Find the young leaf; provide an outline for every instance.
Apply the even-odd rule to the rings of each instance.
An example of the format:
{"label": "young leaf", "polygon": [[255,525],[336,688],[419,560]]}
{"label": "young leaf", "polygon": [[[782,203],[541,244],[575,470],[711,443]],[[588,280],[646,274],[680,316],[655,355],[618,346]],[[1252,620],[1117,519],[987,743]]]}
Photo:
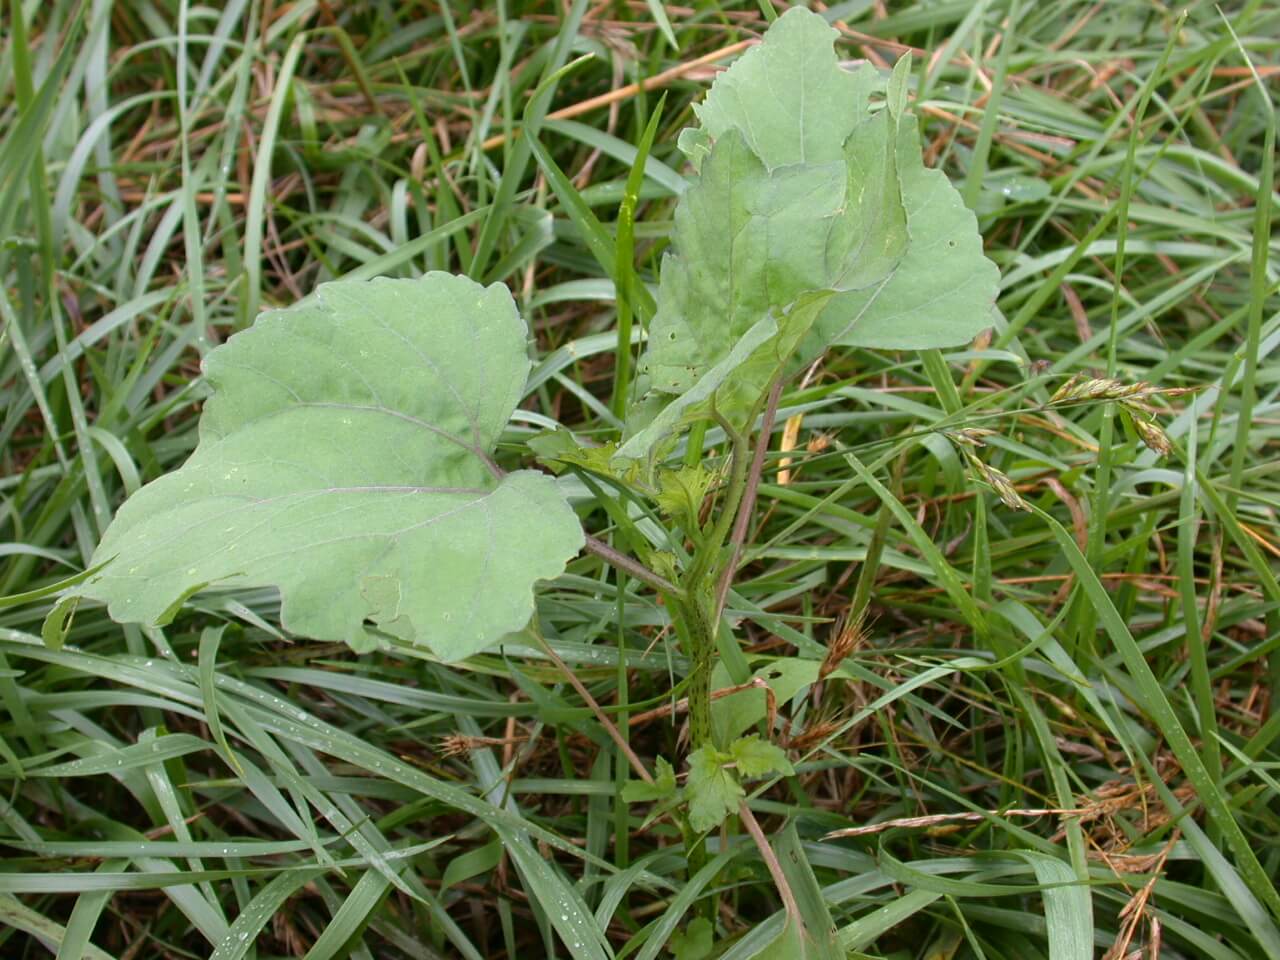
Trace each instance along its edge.
{"label": "young leaf", "polygon": [[732,755],[717,750],[709,746],[703,746],[689,755],[689,773],[686,783],[686,791],[689,801],[689,823],[693,830],[700,833],[714,829],[730,814],[736,810],[745,793],[733,772],[725,766],[733,760]]}
{"label": "young leaf", "polygon": [[911,56],[909,52],[903,54],[895,63],[886,92],[886,108],[895,116],[900,116],[906,111],[907,97],[907,91],[911,66]]}
{"label": "young leaf", "polygon": [[730,751],[738,773],[743,777],[756,777],[774,773],[789,775],[794,774],[794,770],[784,751],[776,745],[761,739],[757,733],[734,741],[730,746]]}
{"label": "young leaf", "polygon": [[678,792],[674,770],[669,762],[662,757],[658,757],[655,762],[656,776],[653,783],[646,783],[642,781],[628,781],[621,791],[622,800],[628,804],[636,803],[668,800],[676,796]]}
{"label": "young leaf", "polygon": [[683,466],[676,470],[661,469],[658,474],[659,487],[656,498],[659,508],[665,515],[677,518],[689,526],[696,526],[700,509],[705,496],[717,480],[717,474],[700,463],[692,467]]}
{"label": "young leaf", "polygon": [[556,472],[568,465],[576,466],[607,477],[619,475],[613,462],[617,449],[617,444],[610,441],[598,446],[587,447],[579,444],[570,431],[561,427],[553,431],[543,432],[528,439],[527,445],[544,465]]}
{"label": "young leaf", "polygon": [[142,488],[121,508],[94,556],[94,564],[112,561],[75,593],[107,603],[114,619],[156,623],[195,585],[279,587],[284,627],[302,636],[347,642],[364,651],[377,643],[367,624],[454,661],[472,654],[525,625],[533,611],[531,591],[534,581],[557,576],[583,544],[582,528],[551,477],[528,470],[503,475],[490,456],[527,379],[526,328],[506,288],[433,272],[418,280],[347,281],[321,285],[313,301],[268,314],[207,356],[204,371],[214,391],[203,412],[197,449],[182,468]]}
{"label": "young leaf", "polygon": [[570,430],[558,425],[554,430],[546,430],[527,439],[526,445],[540,463],[555,473],[560,473],[565,467],[582,449]]}

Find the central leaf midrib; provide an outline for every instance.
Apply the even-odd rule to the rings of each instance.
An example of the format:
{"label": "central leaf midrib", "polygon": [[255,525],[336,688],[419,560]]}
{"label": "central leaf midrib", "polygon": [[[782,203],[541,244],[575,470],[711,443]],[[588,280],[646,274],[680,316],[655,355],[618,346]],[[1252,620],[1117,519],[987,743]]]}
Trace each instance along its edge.
{"label": "central leaf midrib", "polygon": [[[313,541],[302,547],[260,555],[260,559],[267,560],[305,550],[313,550],[329,544],[354,540],[396,539],[412,531],[453,515],[474,505],[482,504],[500,488],[437,488],[408,486],[400,489],[405,493],[422,492],[452,494],[475,494],[474,498],[445,511],[393,531],[360,535],[352,535]],[[298,491],[267,498],[253,498],[243,494],[215,493],[210,497],[247,501],[235,509],[223,512],[187,526],[170,538],[152,543],[152,554],[175,541],[185,539],[191,531],[202,526],[226,522],[231,517],[267,505],[279,503],[294,498],[314,499],[340,493],[378,492],[379,488],[355,487],[351,488],[329,488]],[[243,531],[211,556],[226,553],[231,547],[271,524],[278,515],[263,518],[258,524]]]}
{"label": "central leaf midrib", "polygon": [[490,472],[499,475],[488,452],[476,444],[469,443],[459,436],[412,415],[386,406],[328,401],[301,400],[269,411],[257,417],[243,421],[235,430],[218,439],[219,444],[228,442],[247,429],[288,414],[292,411],[304,408],[330,409],[364,413],[383,414],[406,422],[438,436],[471,454],[481,461]]}

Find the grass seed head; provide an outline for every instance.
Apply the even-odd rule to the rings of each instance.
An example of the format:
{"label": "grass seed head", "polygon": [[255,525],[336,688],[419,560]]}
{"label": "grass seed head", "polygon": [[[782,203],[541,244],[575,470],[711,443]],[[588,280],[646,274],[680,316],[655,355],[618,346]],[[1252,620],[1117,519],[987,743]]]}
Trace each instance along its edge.
{"label": "grass seed head", "polygon": [[990,487],[999,497],[1003,503],[1011,509],[1026,511],[1030,511],[1030,507],[1018,492],[1009,477],[999,469],[991,466],[966,449],[964,453],[967,461],[980,480]]}
{"label": "grass seed head", "polygon": [[1135,431],[1144,444],[1153,451],[1162,456],[1167,456],[1173,451],[1169,438],[1163,430],[1156,422],[1148,420],[1140,416],[1132,415],[1130,419]]}
{"label": "grass seed head", "polygon": [[845,620],[829,647],[828,651],[819,668],[818,675],[819,680],[825,679],[855,650],[862,646],[866,637],[865,628],[865,608],[855,615]]}

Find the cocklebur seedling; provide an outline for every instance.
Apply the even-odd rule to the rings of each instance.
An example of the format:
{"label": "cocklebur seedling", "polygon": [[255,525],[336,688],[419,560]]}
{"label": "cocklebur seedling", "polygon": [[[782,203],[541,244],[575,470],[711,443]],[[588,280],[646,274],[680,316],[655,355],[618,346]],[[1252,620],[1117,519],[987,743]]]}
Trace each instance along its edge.
{"label": "cocklebur seedling", "polygon": [[[142,488],[122,507],[93,559],[106,565],[72,593],[105,603],[117,620],[162,623],[199,589],[259,586],[279,588],[283,626],[300,636],[345,641],[360,652],[392,639],[425,647],[446,661],[468,657],[526,625],[534,611],[533,585],[557,576],[588,539],[554,479],[536,470],[503,470],[493,452],[529,374],[525,327],[506,289],[434,272],[420,279],[328,283],[308,302],[268,314],[207,356],[204,370],[213,393],[202,414],[198,447],[183,468]],[[769,743],[713,742],[710,679],[718,643],[730,643],[721,615],[752,514],[772,419],[787,378],[834,345],[916,350],[962,344],[992,323],[998,271],[983,255],[975,219],[941,172],[924,168],[915,117],[907,110],[908,61],[901,62],[886,85],[869,65],[846,71],[836,60],[833,30],[817,15],[797,7],[778,19],[760,44],[717,78],[680,145],[694,172],[679,202],[640,370],[648,387],[629,404],[627,429],[614,446],[584,450],[563,434],[529,445],[541,459],[601,475],[649,499],[670,537],[647,556],[663,569],[640,577],[661,589],[690,663],[689,706],[694,771],[685,788],[692,820],[707,830],[735,808],[743,762],[757,771],[786,772],[787,757]],[[718,471],[699,467],[703,430],[720,427],[727,453]],[[691,452],[685,469],[665,461],[682,439]],[[633,396],[632,383],[620,383],[616,395]],[[627,559],[598,548],[610,563]]]}
{"label": "cocklebur seedling", "polygon": [[[709,522],[680,580],[685,594],[675,617],[693,664],[690,710],[694,746],[709,742],[710,659],[720,627],[720,610],[751,509],[760,456],[748,467],[749,434],[781,382],[835,344],[899,349],[934,348],[964,343],[992,323],[998,272],[983,255],[975,220],[942,173],[923,167],[915,118],[906,110],[907,60],[894,69],[878,111],[871,102],[880,82],[872,67],[842,70],[833,50],[834,31],[815,15],[796,9],[776,21],[763,42],[717,79],[704,103],[695,108],[701,124],[679,140],[696,173],[676,210],[671,250],[664,257],[657,307],[642,364],[651,389],[643,422],[633,419],[618,455],[637,457],[664,439],[710,421],[723,429],[731,451],[718,521]],[[742,511],[732,528],[723,520]]]}

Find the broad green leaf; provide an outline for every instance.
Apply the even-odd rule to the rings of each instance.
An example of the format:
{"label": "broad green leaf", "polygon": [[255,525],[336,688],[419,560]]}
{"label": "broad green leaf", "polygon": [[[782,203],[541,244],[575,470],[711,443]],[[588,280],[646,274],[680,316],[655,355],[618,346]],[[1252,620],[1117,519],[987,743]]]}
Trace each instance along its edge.
{"label": "broad green leaf", "polygon": [[817,15],[798,7],[781,16],[768,30],[763,43],[751,49],[716,79],[704,102],[693,107],[705,135],[716,141],[731,129],[741,132],[753,153],[770,169],[797,164],[822,164],[841,160],[844,145],[853,129],[865,118],[875,72],[868,68],[852,73],[839,69],[832,43],[838,33]]}
{"label": "broad green leaf", "polygon": [[745,792],[734,774],[727,766],[733,759],[731,755],[717,750],[709,746],[703,746],[689,755],[689,772],[686,783],[686,792],[689,802],[689,823],[693,830],[700,833],[714,829],[730,814],[736,811],[739,803],[745,796]]}
{"label": "broad green leaf", "polygon": [[[768,703],[765,691],[756,686],[716,699],[712,704],[712,721],[716,742],[726,743],[741,735],[767,716]],[[763,679],[772,690],[779,708],[790,702],[798,693],[816,681],[820,665],[819,661],[797,658],[780,658],[754,671],[753,678]],[[717,662],[712,679],[712,689],[720,689],[730,686],[731,682],[727,669],[721,662]]]}
{"label": "broad green leaf", "polygon": [[881,349],[930,349],[964,344],[995,322],[995,301],[999,286],[999,269],[985,256],[975,217],[942,171],[924,167],[916,119],[907,113],[898,131],[897,164],[910,239],[900,263],[882,288],[836,293],[816,325],[836,344]]}
{"label": "broad green leaf", "polygon": [[[898,66],[887,106],[872,114],[870,97],[879,80],[869,67],[850,73],[839,66],[833,46],[835,31],[820,17],[798,7],[777,20],[760,44],[717,78],[705,102],[695,110],[702,126],[682,134],[680,144],[695,166],[695,177],[676,208],[672,247],[663,260],[657,306],[642,368],[655,395],[675,395],[671,407],[623,445],[633,456],[648,450],[661,434],[708,412],[709,403],[740,424],[776,376],[796,370],[835,343],[888,348],[932,348],[963,343],[991,324],[998,275],[983,255],[975,219],[942,173],[924,169],[915,117],[905,111],[908,61]],[[778,331],[744,358],[743,340],[771,318]]]}
{"label": "broad green leaf", "polygon": [[[891,275],[907,245],[906,214],[897,185],[896,158],[889,115],[885,111],[861,125],[849,141],[845,156],[833,163],[792,165],[768,172],[735,128],[716,142],[696,181],[683,196],[675,212],[674,252],[663,259],[657,312],[652,324],[645,368],[657,390],[682,394],[731,352],[746,332],[772,313],[787,346],[773,348],[763,382],[787,360],[814,317],[798,330],[785,322],[802,296],[827,291],[878,289]],[[870,293],[842,314],[833,314],[830,303],[822,314],[834,317],[827,325],[853,326]],[[807,343],[806,357],[825,349],[827,337]]]}
{"label": "broad green leaf", "polygon": [[490,456],[527,379],[526,329],[505,286],[483,287],[465,278],[434,272],[420,279],[322,284],[311,302],[271,313],[208,355],[204,372],[214,391],[202,414],[198,448],[182,468],[146,486],[124,504],[92,561],[109,565],[76,590],[79,595],[105,602],[116,620],[158,623],[171,616],[178,602],[203,587],[279,587],[283,626],[299,635],[347,642],[362,652],[376,646],[376,630],[428,647],[446,661],[467,657],[528,623],[534,582],[557,576],[583,543],[582,529],[551,477],[530,470],[504,474]]}
{"label": "broad green leaf", "polygon": [[[763,42],[717,79],[705,102],[696,109],[702,128],[681,140],[697,168],[697,176],[676,207],[673,253],[664,258],[658,301],[644,366],[656,391],[679,394],[689,390],[702,375],[729,356],[744,334],[772,314],[779,324],[779,341],[765,353],[771,361],[751,379],[757,394],[789,358],[814,317],[806,314],[803,328],[789,330],[784,320],[802,294],[860,287],[879,282],[891,271],[906,244],[905,215],[896,183],[895,116],[870,117],[869,100],[875,73],[866,67],[854,75],[839,68],[833,46],[835,31],[817,16],[799,8],[778,19]],[[826,344],[817,342],[809,352],[820,352]],[[746,388],[745,406],[753,399]],[[734,404],[721,400],[721,410]]]}
{"label": "broad green leaf", "polygon": [[698,917],[691,921],[685,931],[674,934],[668,945],[676,960],[704,960],[711,955],[713,949],[714,927],[705,917]]}
{"label": "broad green leaf", "polygon": [[833,218],[843,197],[843,166],[835,162],[818,167],[786,168],[771,176],[735,129],[716,143],[697,180],[682,197],[676,209],[672,252],[663,257],[657,311],[653,320],[644,365],[655,389],[667,393],[683,393],[730,352],[746,332],[773,313],[778,313],[800,293],[823,285],[824,231],[814,228]]}
{"label": "broad green leaf", "polygon": [[784,751],[776,745],[761,739],[757,733],[747,737],[740,738],[731,744],[729,750],[738,773],[744,777],[758,777],[773,773],[792,775],[794,770]]}

